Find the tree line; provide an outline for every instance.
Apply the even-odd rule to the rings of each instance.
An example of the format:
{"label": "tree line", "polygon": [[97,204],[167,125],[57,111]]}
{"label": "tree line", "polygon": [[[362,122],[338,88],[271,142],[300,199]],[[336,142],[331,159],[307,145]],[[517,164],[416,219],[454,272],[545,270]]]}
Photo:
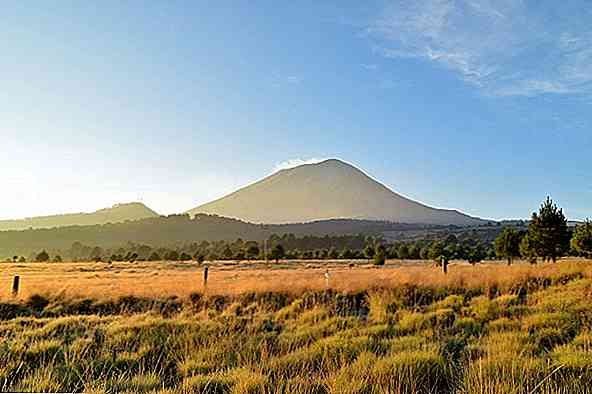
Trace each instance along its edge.
{"label": "tree line", "polygon": [[535,264],[540,258],[544,261],[555,261],[564,255],[592,257],[592,222],[588,221],[570,229],[563,211],[548,197],[541,206],[538,212],[534,212],[527,226],[522,223],[503,227],[494,241],[482,240],[474,230],[455,234],[444,231],[432,239],[423,238],[411,241],[386,241],[383,235],[306,235],[299,237],[292,233],[280,235],[273,234],[264,240],[245,240],[238,238],[233,241],[218,240],[214,241],[187,242],[179,246],[157,247],[144,243],[127,242],[124,246],[106,248],[75,242],[67,249],[42,250],[27,256],[15,256],[8,260],[16,262],[34,261],[43,262],[68,260],[73,261],[188,261],[241,260],[286,259],[311,260],[328,259],[369,259],[380,265],[387,259],[432,260],[438,262],[453,260],[465,260],[473,264],[487,259],[504,258],[509,265],[518,257]]}
{"label": "tree line", "polygon": [[[239,239],[261,242],[275,234],[292,234],[300,239],[310,235],[317,238],[306,240],[299,239],[300,244],[297,248],[309,250],[329,247],[321,239],[326,233],[332,236],[358,234],[373,235],[387,232],[396,236],[409,234],[445,231],[460,231],[458,226],[443,226],[397,223],[382,221],[347,219],[322,220],[317,222],[267,225],[249,223],[234,219],[212,215],[200,214],[193,217],[186,215],[173,215],[143,219],[119,223],[35,229],[19,231],[0,231],[0,257],[6,257],[15,254],[28,256],[43,249],[50,250],[66,250],[75,242],[87,245],[99,245],[103,248],[117,248],[129,241],[138,244],[152,245],[153,247],[174,245],[204,240],[211,242],[220,241],[232,242]],[[346,247],[357,248],[360,246],[352,244]],[[318,242],[313,245],[308,242]]]}
{"label": "tree line", "polygon": [[588,219],[582,224],[576,226],[573,231],[569,229],[567,220],[562,210],[548,197],[537,212],[533,213],[527,230],[519,231],[507,226],[495,240],[496,255],[507,260],[509,266],[515,258],[521,257],[535,264],[539,258],[545,261],[554,261],[566,255],[586,257],[592,257],[592,223]]}
{"label": "tree line", "polygon": [[234,241],[206,241],[186,243],[180,246],[162,247],[155,247],[145,244],[128,242],[125,246],[106,248],[74,242],[68,249],[41,250],[28,256],[13,256],[12,261],[57,262],[64,260],[79,262],[140,261],[194,261],[198,262],[220,260],[268,260],[292,259],[305,260],[374,259],[376,254],[383,255],[384,259],[435,260],[445,252],[451,259],[464,259],[474,263],[486,258],[494,258],[495,254],[492,246],[478,239],[457,236],[450,234],[440,239],[431,240],[425,239],[407,242],[386,242],[383,236],[350,235],[334,236],[311,236],[297,237],[293,234],[274,235],[263,241],[245,240],[239,238]]}

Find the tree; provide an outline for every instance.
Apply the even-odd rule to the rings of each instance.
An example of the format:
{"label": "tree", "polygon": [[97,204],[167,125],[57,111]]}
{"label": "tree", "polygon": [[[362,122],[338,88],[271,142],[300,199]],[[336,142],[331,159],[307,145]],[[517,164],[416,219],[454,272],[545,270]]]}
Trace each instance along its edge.
{"label": "tree", "polygon": [[212,251],[210,252],[209,252],[206,259],[209,261],[215,261],[219,259],[219,257],[217,253],[213,251]]}
{"label": "tree", "polygon": [[182,252],[179,257],[179,260],[182,261],[187,261],[191,260],[192,257],[188,254],[184,252]]}
{"label": "tree", "polygon": [[202,253],[198,252],[193,256],[193,258],[197,263],[201,265],[204,261],[205,257]]}
{"label": "tree", "polygon": [[90,256],[89,256],[92,261],[101,261],[101,260],[103,253],[103,249],[97,246],[91,251]]}
{"label": "tree", "polygon": [[344,248],[340,254],[339,253],[339,258],[342,259],[352,259],[353,257],[353,253],[350,249]]}
{"label": "tree", "polygon": [[166,261],[178,261],[179,259],[179,255],[177,251],[171,250],[167,252],[164,257]]}
{"label": "tree", "polygon": [[277,244],[272,248],[270,257],[276,261],[277,264],[285,255],[285,251],[282,245],[281,244]]}
{"label": "tree", "polygon": [[558,208],[553,202],[549,196],[543,204],[542,203],[538,214],[533,212],[531,221],[528,228],[528,236],[536,255],[543,258],[543,260],[551,260],[554,262],[568,251],[569,243],[569,235],[567,225],[567,220],[564,215],[562,209]]}
{"label": "tree", "polygon": [[249,260],[257,258],[259,256],[260,250],[257,244],[250,244],[247,248],[245,253],[247,258]]}
{"label": "tree", "polygon": [[233,259],[237,261],[241,261],[245,260],[245,253],[243,249],[239,250],[234,254]]}
{"label": "tree", "polygon": [[521,242],[519,247],[521,256],[526,259],[532,264],[536,264],[537,260],[536,252],[535,251],[529,235],[527,232],[522,238]]}
{"label": "tree", "polygon": [[507,227],[501,233],[495,240],[495,246],[496,256],[507,259],[507,264],[510,266],[514,258],[520,256],[520,248],[521,236],[519,232],[512,228]]}
{"label": "tree", "polygon": [[462,246],[457,243],[448,243],[448,245],[445,241],[444,254],[448,259],[456,259],[461,257],[462,253]]}
{"label": "tree", "polygon": [[222,254],[224,259],[226,259],[228,260],[233,258],[233,254],[232,250],[229,245],[226,245],[224,249]]}
{"label": "tree", "polygon": [[339,257],[339,253],[335,247],[332,247],[329,249],[328,256],[331,259],[338,259]]}
{"label": "tree", "polygon": [[374,247],[372,244],[368,243],[365,247],[363,251],[365,257],[369,260],[373,258],[375,253]]}
{"label": "tree", "polygon": [[481,262],[486,256],[486,254],[484,248],[479,244],[476,245],[471,247],[468,247],[466,258],[469,263],[474,266],[477,263]]}
{"label": "tree", "polygon": [[445,255],[444,249],[444,245],[442,241],[434,241],[430,247],[428,254],[428,258],[435,261],[439,262],[441,261],[441,257]]}
{"label": "tree", "polygon": [[420,259],[424,260],[428,260],[429,259],[430,251],[431,248],[428,244],[420,249]]}
{"label": "tree", "polygon": [[404,243],[400,245],[398,249],[397,254],[399,258],[404,260],[409,258],[409,248],[407,244]]}
{"label": "tree", "polygon": [[396,245],[394,245],[389,248],[387,253],[387,257],[391,259],[398,259],[398,246]]}
{"label": "tree", "polygon": [[420,258],[420,249],[417,244],[412,244],[409,248],[409,256],[407,256],[411,259],[415,259],[416,260]]}
{"label": "tree", "polygon": [[161,258],[157,252],[153,252],[149,255],[148,260],[149,261],[160,261],[161,259]]}
{"label": "tree", "polygon": [[37,262],[48,262],[50,258],[49,254],[44,250],[38,254],[36,255],[35,260]]}
{"label": "tree", "polygon": [[383,245],[379,245],[375,248],[374,261],[374,265],[381,266],[385,264],[386,256],[386,249]]}
{"label": "tree", "polygon": [[571,241],[571,247],[580,255],[584,257],[588,258],[592,257],[592,221],[586,220],[584,224],[576,226]]}
{"label": "tree", "polygon": [[53,262],[58,263],[62,262],[62,257],[60,255],[56,255],[53,260]]}

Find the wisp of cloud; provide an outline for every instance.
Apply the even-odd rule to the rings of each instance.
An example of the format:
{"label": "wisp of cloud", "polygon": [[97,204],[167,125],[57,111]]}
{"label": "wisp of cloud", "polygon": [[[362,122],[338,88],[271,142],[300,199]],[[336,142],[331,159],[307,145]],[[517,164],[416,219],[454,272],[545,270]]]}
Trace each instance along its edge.
{"label": "wisp of cloud", "polygon": [[533,96],[546,93],[563,94],[588,94],[592,92],[592,8],[582,1],[560,2],[548,0],[533,2],[509,0],[492,1],[488,0],[422,0],[410,2],[406,1],[394,1],[388,4],[379,18],[366,28],[376,50],[384,56],[392,58],[409,57],[423,58],[441,65],[455,72],[464,80],[489,94],[497,96]]}

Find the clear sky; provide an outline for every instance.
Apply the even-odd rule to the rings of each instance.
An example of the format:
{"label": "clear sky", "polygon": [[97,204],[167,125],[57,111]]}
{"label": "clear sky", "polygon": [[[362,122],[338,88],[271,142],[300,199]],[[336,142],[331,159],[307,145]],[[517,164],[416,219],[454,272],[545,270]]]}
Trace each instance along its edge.
{"label": "clear sky", "polygon": [[592,216],[592,5],[589,1],[521,0],[456,0],[348,2],[341,1],[266,1],[117,1],[3,2],[0,27],[0,218],[95,210],[119,202],[140,200],[161,213],[181,212],[258,179],[287,163],[335,157],[348,161],[404,195],[437,207],[451,207],[486,218],[526,218],[549,193],[574,220]]}

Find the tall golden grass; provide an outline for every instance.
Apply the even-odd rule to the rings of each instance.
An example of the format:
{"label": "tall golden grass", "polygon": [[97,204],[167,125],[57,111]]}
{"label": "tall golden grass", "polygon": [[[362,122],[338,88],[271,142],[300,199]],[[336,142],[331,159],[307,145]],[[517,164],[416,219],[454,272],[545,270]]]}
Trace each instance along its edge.
{"label": "tall golden grass", "polygon": [[490,262],[473,266],[462,262],[454,262],[450,265],[448,274],[443,274],[441,269],[430,263],[413,261],[389,261],[386,266],[378,268],[363,261],[329,262],[284,262],[279,264],[216,262],[208,264],[209,274],[207,289],[203,286],[203,268],[195,263],[152,262],[80,263],[32,263],[20,264],[6,263],[0,264],[0,299],[10,299],[13,276],[19,275],[21,279],[19,298],[27,298],[33,294],[56,295],[97,298],[129,295],[145,297],[185,297],[194,292],[206,292],[212,295],[236,295],[248,292],[280,292],[297,295],[309,290],[321,290],[327,287],[325,272],[329,271],[329,286],[332,290],[349,292],[362,291],[374,288],[391,288],[407,284],[415,284],[421,286],[467,288],[471,289],[494,287],[505,289],[513,284],[531,277],[552,277],[560,273],[579,272],[588,277],[592,277],[592,262],[580,259],[564,259],[557,263],[547,263],[535,265],[519,262],[509,266],[502,262]]}
{"label": "tall golden grass", "polygon": [[[0,391],[16,392],[171,393],[324,393],[341,394],[394,393],[475,394],[592,393],[592,261],[566,259],[554,264],[504,266],[503,262],[473,266],[455,262],[445,276],[439,268],[415,262],[392,262],[380,269],[356,261],[353,268],[332,262],[284,263],[262,268],[262,263],[244,264],[212,263],[208,288],[203,295],[201,268],[191,264],[153,263],[3,265],[0,284],[9,291],[13,274],[23,276],[21,299],[0,302]],[[330,269],[329,292],[323,274]],[[184,300],[163,297],[188,295]]]}

